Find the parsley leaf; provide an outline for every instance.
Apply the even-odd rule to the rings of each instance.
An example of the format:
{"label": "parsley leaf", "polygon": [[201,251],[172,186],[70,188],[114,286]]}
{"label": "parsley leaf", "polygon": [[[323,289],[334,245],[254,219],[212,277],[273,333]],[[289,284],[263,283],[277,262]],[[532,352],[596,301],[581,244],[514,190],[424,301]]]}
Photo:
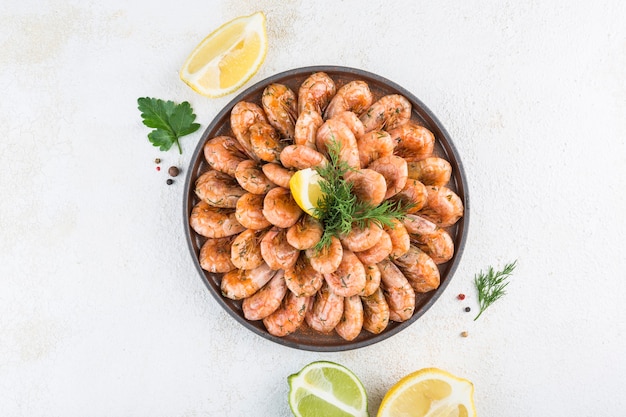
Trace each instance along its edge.
{"label": "parsley leaf", "polygon": [[189,103],[186,101],[176,105],[173,101],[166,101],[159,99],[144,97],[137,100],[143,123],[148,127],[155,129],[148,134],[148,138],[151,143],[162,151],[168,151],[175,143],[182,155],[182,149],[179,142],[179,138],[194,132],[199,129],[200,124],[193,123],[196,117]]}

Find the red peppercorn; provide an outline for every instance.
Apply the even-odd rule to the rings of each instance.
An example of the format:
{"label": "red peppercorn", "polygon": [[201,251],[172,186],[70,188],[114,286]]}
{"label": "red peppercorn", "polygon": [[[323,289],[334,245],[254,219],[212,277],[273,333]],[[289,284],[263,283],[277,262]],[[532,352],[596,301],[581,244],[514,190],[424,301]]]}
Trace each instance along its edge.
{"label": "red peppercorn", "polygon": [[465,294],[461,293],[462,294],[458,294],[457,298],[460,300],[464,300],[465,298]]}
{"label": "red peppercorn", "polygon": [[160,166],[157,166],[156,169],[158,171],[160,171],[161,167],[160,169]]}

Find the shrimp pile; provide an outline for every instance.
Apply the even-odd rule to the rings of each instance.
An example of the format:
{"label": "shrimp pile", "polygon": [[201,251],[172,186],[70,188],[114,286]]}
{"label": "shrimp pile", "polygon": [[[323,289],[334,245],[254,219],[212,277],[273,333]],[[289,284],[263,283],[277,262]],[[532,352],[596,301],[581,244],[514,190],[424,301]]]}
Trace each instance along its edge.
{"label": "shrimp pile", "polygon": [[[453,258],[454,245],[450,229],[464,214],[462,199],[448,186],[452,171],[450,162],[434,154],[435,137],[431,131],[412,119],[412,105],[403,95],[391,94],[376,98],[365,81],[354,80],[339,87],[325,72],[318,72],[309,76],[296,91],[281,83],[266,86],[259,103],[241,101],[233,107],[230,116],[231,135],[212,137],[204,144],[203,153],[208,169],[195,180],[196,203],[189,217],[190,227],[203,238],[198,260],[205,271],[221,274],[221,293],[227,299],[240,300],[244,318],[253,321],[261,320],[270,335],[281,337],[291,334],[303,326],[325,334],[333,332],[348,341],[354,340],[363,330],[378,335],[392,322],[404,322],[415,312],[417,294],[433,291],[440,286],[440,265]],[[320,250],[316,247],[324,233],[324,225],[299,207],[290,193],[289,180],[297,170],[328,164],[330,143],[340,144],[339,159],[350,168],[343,178],[351,184],[354,196],[376,206],[387,200],[408,203],[408,214],[386,226],[371,222],[363,228],[354,225],[347,235],[332,237],[330,245]]]}

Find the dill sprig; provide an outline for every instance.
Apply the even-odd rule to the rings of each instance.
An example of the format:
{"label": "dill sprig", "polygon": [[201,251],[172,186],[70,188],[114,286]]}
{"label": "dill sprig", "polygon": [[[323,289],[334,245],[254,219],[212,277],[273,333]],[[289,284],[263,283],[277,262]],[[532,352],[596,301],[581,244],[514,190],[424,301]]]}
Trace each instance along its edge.
{"label": "dill sprig", "polygon": [[401,202],[391,201],[386,201],[377,206],[359,200],[352,192],[352,184],[344,179],[344,175],[351,169],[345,161],[341,161],[339,157],[342,146],[336,141],[331,141],[328,146],[329,163],[316,169],[322,179],[319,183],[323,196],[318,202],[318,206],[315,210],[316,216],[324,226],[324,231],[320,241],[314,248],[318,251],[330,245],[333,237],[338,237],[348,234],[354,224],[361,228],[367,227],[372,221],[382,226],[393,226],[393,219],[402,219],[405,215],[408,208],[403,206]]}
{"label": "dill sprig", "polygon": [[494,271],[493,267],[490,266],[486,274],[481,270],[479,274],[475,275],[474,279],[474,283],[478,293],[478,298],[480,310],[474,321],[478,319],[483,312],[492,304],[506,294],[505,290],[509,283],[507,280],[511,275],[517,264],[517,260],[513,262],[506,264],[502,271]]}

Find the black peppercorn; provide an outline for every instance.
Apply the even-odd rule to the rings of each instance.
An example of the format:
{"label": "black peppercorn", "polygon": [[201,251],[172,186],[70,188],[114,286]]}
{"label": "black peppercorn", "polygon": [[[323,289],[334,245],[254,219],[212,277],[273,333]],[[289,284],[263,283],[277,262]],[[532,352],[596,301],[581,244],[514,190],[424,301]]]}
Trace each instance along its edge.
{"label": "black peppercorn", "polygon": [[166,185],[170,185],[173,184],[174,181],[171,179],[167,179],[166,183],[168,184]]}
{"label": "black peppercorn", "polygon": [[471,310],[471,308],[469,307],[465,307],[465,312],[470,312]]}

